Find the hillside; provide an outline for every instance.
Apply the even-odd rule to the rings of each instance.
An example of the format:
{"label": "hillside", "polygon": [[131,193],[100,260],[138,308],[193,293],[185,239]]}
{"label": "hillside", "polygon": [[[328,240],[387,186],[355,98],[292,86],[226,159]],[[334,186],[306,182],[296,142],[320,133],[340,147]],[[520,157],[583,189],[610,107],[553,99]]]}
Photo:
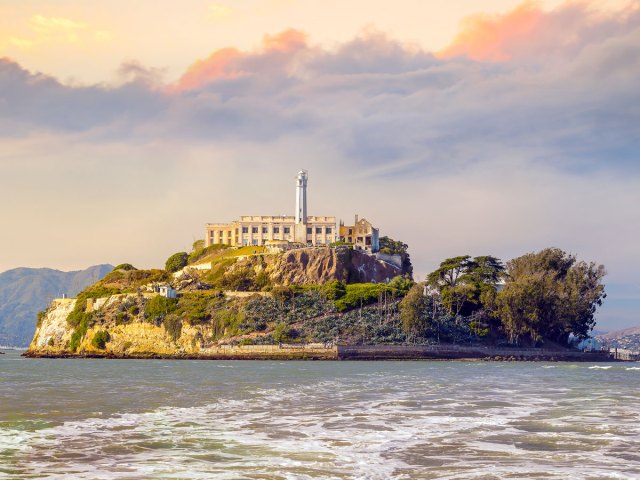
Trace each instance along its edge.
{"label": "hillside", "polygon": [[[141,356],[206,355],[222,345],[253,345],[276,344],[283,341],[297,343],[328,343],[339,339],[344,342],[360,342],[364,337],[377,343],[405,341],[397,305],[413,283],[400,275],[403,269],[378,260],[373,256],[346,248],[305,248],[282,253],[269,254],[258,248],[229,249],[216,246],[192,255],[190,266],[172,275],[164,270],[138,270],[130,265],[121,265],[73,299],[57,301],[39,317],[38,326],[29,350],[31,354],[105,354],[121,356]],[[153,286],[168,283],[179,291],[176,299],[157,295]]]}
{"label": "hillside", "polygon": [[597,336],[597,339],[604,343],[607,346],[626,349],[636,351],[640,351],[640,327],[633,327],[625,329],[609,332]]}
{"label": "hillside", "polygon": [[32,339],[34,333],[37,313],[45,308],[52,298],[65,294],[73,296],[109,273],[113,267],[109,265],[96,265],[83,270],[67,272],[45,268],[19,268],[0,273],[0,345],[26,347]]}

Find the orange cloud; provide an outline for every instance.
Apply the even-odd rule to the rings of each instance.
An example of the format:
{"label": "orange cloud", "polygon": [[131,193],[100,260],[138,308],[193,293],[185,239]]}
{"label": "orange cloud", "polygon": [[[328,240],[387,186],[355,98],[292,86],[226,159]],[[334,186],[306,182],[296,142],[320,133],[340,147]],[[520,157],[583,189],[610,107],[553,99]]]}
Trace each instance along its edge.
{"label": "orange cloud", "polygon": [[460,56],[466,56],[474,60],[499,61],[505,61],[511,58],[508,48],[510,42],[529,35],[538,28],[544,13],[536,2],[526,2],[505,15],[477,15],[466,19],[460,32],[450,46],[438,53],[438,57],[445,58]]}
{"label": "orange cloud", "polygon": [[266,50],[277,50],[288,51],[302,48],[306,46],[307,35],[304,33],[294,29],[290,29],[271,36],[266,34],[263,38],[263,45]]}
{"label": "orange cloud", "polygon": [[246,62],[257,55],[267,55],[271,53],[291,53],[306,47],[306,34],[291,29],[272,36],[267,35],[263,37],[262,47],[254,52],[242,52],[234,48],[225,48],[214,51],[210,56],[191,65],[178,81],[174,88],[178,90],[190,90],[220,79],[233,78],[250,73],[250,68]]}
{"label": "orange cloud", "polygon": [[238,63],[242,56],[241,52],[234,48],[225,48],[216,51],[204,60],[199,60],[190,66],[180,79],[177,86],[179,90],[189,90],[195,88],[215,79],[237,77],[240,73],[240,69]]}

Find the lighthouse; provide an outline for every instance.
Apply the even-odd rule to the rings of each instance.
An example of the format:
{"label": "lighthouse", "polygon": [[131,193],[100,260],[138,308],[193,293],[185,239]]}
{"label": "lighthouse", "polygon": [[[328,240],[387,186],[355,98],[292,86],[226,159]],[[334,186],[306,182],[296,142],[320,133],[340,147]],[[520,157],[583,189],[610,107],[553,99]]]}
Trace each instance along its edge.
{"label": "lighthouse", "polygon": [[296,205],[295,224],[307,224],[307,199],[306,192],[308,176],[308,172],[305,170],[301,170],[296,177]]}

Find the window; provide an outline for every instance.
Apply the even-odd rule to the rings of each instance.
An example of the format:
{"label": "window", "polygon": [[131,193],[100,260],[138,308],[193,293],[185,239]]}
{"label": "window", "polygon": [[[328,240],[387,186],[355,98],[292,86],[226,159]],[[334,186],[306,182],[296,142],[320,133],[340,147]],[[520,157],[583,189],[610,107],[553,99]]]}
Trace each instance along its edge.
{"label": "window", "polygon": [[[239,232],[237,227],[235,230],[235,234],[238,235]],[[247,233],[245,232],[243,231],[243,233]]]}
{"label": "window", "polygon": [[349,235],[352,235],[353,231],[352,230],[354,229],[350,228],[349,227],[349,232],[348,230]]}
{"label": "window", "polygon": [[222,237],[223,235],[223,231],[219,231],[219,236]]}
{"label": "window", "polygon": [[242,231],[243,235],[244,233],[248,233],[248,227],[242,227]]}
{"label": "window", "polygon": [[361,243],[363,242],[363,238],[361,237],[357,237],[357,243]]}
{"label": "window", "polygon": [[267,234],[268,232],[268,227],[262,227],[262,232],[263,234]]}
{"label": "window", "polygon": [[289,234],[290,232],[290,227],[284,227],[284,232],[285,234]]}
{"label": "window", "polygon": [[252,245],[256,245],[258,244],[258,240],[257,239],[253,239],[252,241]]}
{"label": "window", "polygon": [[348,242],[351,243],[352,243],[352,237],[348,237]]}
{"label": "window", "polygon": [[312,234],[312,229],[313,228],[309,227],[307,229],[307,234]]}
{"label": "window", "polygon": [[252,233],[257,234],[258,232],[258,227],[252,227]]}
{"label": "window", "polygon": [[325,231],[326,234],[330,234],[332,233],[332,229],[330,228],[326,228]]}
{"label": "window", "polygon": [[273,227],[273,232],[274,234],[278,234],[279,232],[279,227]]}

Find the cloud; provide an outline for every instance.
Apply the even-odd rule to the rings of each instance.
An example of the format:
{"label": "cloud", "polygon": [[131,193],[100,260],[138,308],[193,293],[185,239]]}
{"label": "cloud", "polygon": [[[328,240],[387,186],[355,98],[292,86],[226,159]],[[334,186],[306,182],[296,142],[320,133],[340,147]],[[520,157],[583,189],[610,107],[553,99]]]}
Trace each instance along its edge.
{"label": "cloud", "polygon": [[470,17],[464,21],[462,30],[448,47],[438,53],[439,58],[465,57],[479,61],[491,61],[502,62],[511,60],[541,63],[548,62],[550,58],[571,58],[590,45],[602,43],[611,37],[631,32],[637,28],[640,14],[639,4],[635,0],[620,10],[610,12],[599,11],[592,2],[568,2],[547,13],[537,2],[525,2],[511,11],[504,14],[492,15],[482,14]]}
{"label": "cloud", "polygon": [[491,16],[484,14],[467,18],[464,23],[463,28],[452,44],[439,54],[444,58],[463,55],[475,60],[484,60],[503,61],[508,60],[512,57],[507,51],[508,44],[521,38],[530,38],[532,33],[538,28],[544,15],[542,11],[534,3],[526,3],[519,6],[507,14]]}
{"label": "cloud", "polygon": [[39,15],[34,15],[30,20],[31,27],[40,37],[50,41],[54,39],[60,41],[60,40],[74,43],[80,41],[79,32],[88,28],[87,24],[62,17],[50,17]]}
{"label": "cloud", "polygon": [[294,30],[288,30],[276,35],[265,35],[261,49],[255,52],[241,52],[234,48],[226,48],[215,51],[207,58],[196,62],[190,66],[177,83],[176,88],[183,91],[193,90],[223,79],[232,79],[259,73],[267,74],[272,73],[279,74],[278,70],[289,63],[296,53],[306,48],[306,36],[301,32]]}

